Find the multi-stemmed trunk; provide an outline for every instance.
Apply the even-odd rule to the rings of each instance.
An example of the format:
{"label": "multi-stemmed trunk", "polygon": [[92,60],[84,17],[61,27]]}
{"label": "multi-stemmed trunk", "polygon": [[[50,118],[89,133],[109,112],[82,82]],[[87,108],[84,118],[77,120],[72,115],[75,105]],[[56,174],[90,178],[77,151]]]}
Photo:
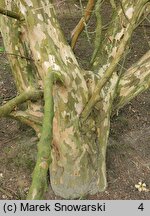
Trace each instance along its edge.
{"label": "multi-stemmed trunk", "polygon": [[[110,117],[117,110],[122,107],[134,97],[148,88],[150,84],[150,50],[137,62],[130,68],[122,73],[122,70],[118,71],[117,65],[128,50],[128,46],[132,33],[144,12],[147,13],[147,8],[149,8],[148,0],[129,1],[125,0],[117,8],[113,8],[114,12],[112,17],[113,21],[105,34],[104,38],[96,38],[94,53],[92,59],[92,69],[89,71],[80,68],[71,47],[67,43],[59,25],[52,2],[48,0],[39,1],[35,0],[6,1],[2,0],[0,4],[0,13],[3,14],[0,18],[0,27],[3,38],[6,51],[14,77],[19,95],[0,108],[0,116],[9,116],[31,126],[36,132],[39,137],[37,162],[34,171],[32,184],[28,196],[29,199],[41,199],[47,184],[46,174],[49,167],[50,173],[50,181],[55,194],[65,198],[74,198],[81,197],[87,194],[94,194],[101,191],[104,191],[107,185],[106,172],[106,152],[110,126]],[[96,12],[98,5],[101,1],[97,1],[96,8]],[[23,105],[21,111],[19,104]],[[96,28],[97,32],[102,30]]]}

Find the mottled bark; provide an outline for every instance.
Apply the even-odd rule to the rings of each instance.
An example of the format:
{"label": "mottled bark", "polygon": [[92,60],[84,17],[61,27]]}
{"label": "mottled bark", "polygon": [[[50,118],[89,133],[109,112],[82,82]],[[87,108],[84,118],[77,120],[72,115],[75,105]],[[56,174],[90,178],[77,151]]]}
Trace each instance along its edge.
{"label": "mottled bark", "polygon": [[119,1],[118,6],[113,12],[112,17],[112,19],[108,27],[108,30],[104,33],[103,38],[101,42],[101,46],[100,46],[94,61],[93,62],[93,69],[98,72],[101,73],[105,72],[106,69],[110,67],[110,63],[115,59],[116,59],[118,51],[120,49],[119,47],[124,45],[124,47],[121,53],[119,54],[120,56],[119,58],[121,59],[123,54],[128,50],[128,44],[132,35],[132,33],[135,28],[137,23],[142,15],[141,11],[142,11],[146,4],[148,5],[148,0],[136,0],[138,1],[130,0],[132,1],[125,0],[121,0],[123,1]]}
{"label": "mottled bark", "polygon": [[[0,24],[1,34],[2,34],[5,47],[6,54],[10,64],[14,78],[17,90],[19,95],[27,91],[27,89],[35,89],[35,91],[41,90],[42,91],[41,85],[41,81],[38,74],[37,69],[32,58],[31,50],[29,48],[29,41],[24,39],[27,31],[26,26],[23,21],[19,21],[16,19],[11,19],[10,17],[6,16],[0,16]],[[41,118],[43,115],[41,111],[43,110],[42,105],[42,100],[38,100],[38,102],[34,103],[31,102],[31,100],[28,100],[26,104],[27,112],[33,116],[33,118]],[[19,13],[19,9],[16,7],[16,3],[12,1],[9,2],[6,2],[5,9],[12,11],[15,13]],[[33,123],[32,118],[27,120],[27,119],[23,117],[26,122],[32,127]],[[1,1],[0,6],[4,4],[5,1]],[[37,128],[36,126],[33,128]],[[39,130],[35,130],[38,131],[39,134]]]}
{"label": "mottled bark", "polygon": [[114,110],[118,110],[119,109],[125,105],[135,97],[139,94],[146,90],[150,87],[150,51],[148,51],[145,55],[130,68],[123,74],[122,74],[117,90],[116,100],[115,100],[113,108]]}
{"label": "mottled bark", "polygon": [[[131,1],[123,0],[121,5],[114,7],[114,1],[111,1],[113,8],[113,21],[104,37],[101,38],[99,48],[94,55],[92,71],[85,71],[79,66],[75,56],[67,42],[61,29],[56,16],[52,1],[48,0],[39,1],[35,0],[23,0],[9,1],[1,0],[0,7],[5,9],[3,11],[11,11],[24,19],[11,18],[5,15],[0,15],[0,27],[9,61],[11,66],[19,95],[17,98],[0,108],[0,112],[3,108],[6,115],[9,110],[9,116],[19,120],[33,127],[41,139],[38,145],[38,158],[33,177],[33,180],[28,199],[41,199],[46,188],[46,175],[49,165],[50,173],[50,181],[55,194],[59,195],[65,198],[76,198],[81,197],[87,194],[94,194],[103,190],[107,187],[106,168],[106,152],[110,126],[110,117],[113,111],[123,106],[135,96],[149,87],[150,66],[149,61],[149,52],[139,61],[120,76],[116,71],[117,65],[128,48],[132,33],[142,15],[141,10],[147,2],[146,0]],[[36,102],[30,97],[22,99],[21,95],[25,95],[28,89],[34,89],[35,92],[44,92],[44,102],[46,109],[43,108],[43,101],[40,96]],[[19,105],[14,111],[13,108],[21,102],[25,102],[26,110],[20,110]],[[47,93],[47,86],[52,87],[53,82],[53,93]],[[49,102],[52,101],[52,94],[54,101],[54,120],[52,107]],[[47,80],[47,74],[52,71],[54,77]],[[101,34],[100,26],[97,30],[97,35]],[[45,81],[50,81],[50,85],[46,85]],[[52,125],[53,127],[53,136],[52,133]]]}

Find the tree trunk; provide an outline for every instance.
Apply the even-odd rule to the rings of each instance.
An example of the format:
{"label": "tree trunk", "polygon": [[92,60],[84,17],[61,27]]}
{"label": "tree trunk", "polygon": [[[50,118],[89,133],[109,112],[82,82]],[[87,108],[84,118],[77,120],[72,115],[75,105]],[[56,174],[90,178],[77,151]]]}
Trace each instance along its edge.
{"label": "tree trunk", "polygon": [[[123,56],[124,52],[128,50],[128,44],[134,29],[141,15],[141,8],[145,8],[146,0],[134,2],[134,0],[129,1],[123,0],[122,5],[118,7],[114,13],[113,18],[116,21],[110,26],[100,47],[95,53],[97,55],[92,58],[93,66],[93,71],[84,71],[79,65],[71,48],[67,43],[59,25],[52,2],[47,0],[40,1],[34,0],[7,1],[3,0],[0,4],[0,13],[4,14],[0,19],[0,26],[8,59],[10,63],[16,84],[19,96],[0,108],[0,116],[9,116],[21,121],[31,126],[41,138],[39,144],[39,151],[42,151],[42,145],[49,145],[49,154],[44,153],[46,156],[39,153],[38,158],[38,162],[34,171],[33,180],[28,199],[38,199],[42,198],[42,190],[45,190],[46,181],[42,181],[42,176],[44,179],[48,166],[50,170],[50,181],[55,194],[65,198],[78,198],[89,194],[93,194],[105,190],[107,186],[106,171],[106,154],[108,137],[109,135],[111,114],[123,106],[134,97],[141,92],[149,88],[150,82],[150,52],[146,53],[145,56],[123,74],[118,73],[117,69],[117,65]],[[45,107],[43,110],[43,95],[44,93],[45,106],[51,110],[51,114],[53,113],[52,107],[46,105],[48,100],[46,96],[48,91],[54,102],[54,118],[49,113]],[[52,82],[54,91],[45,90],[45,80],[49,73],[55,74]],[[52,137],[48,132],[44,133],[47,124],[44,119],[49,119],[49,127],[51,131],[53,126],[53,138],[52,142],[44,141],[44,136]],[[24,109],[21,111],[18,106],[20,103],[24,103]],[[41,131],[42,123],[43,119],[43,131]],[[43,189],[41,186],[42,182],[44,185]],[[18,108],[14,111],[16,105]],[[41,190],[39,194],[37,190]],[[41,176],[39,176],[41,170]]]}
{"label": "tree trunk", "polygon": [[[80,119],[79,115],[81,111],[77,103],[73,104],[75,102],[69,96],[67,90],[60,88],[56,88],[56,92],[57,96],[54,96],[55,100],[55,115],[53,127],[53,139],[52,162],[50,167],[51,183],[53,189],[56,194],[62,196],[66,198],[71,198],[82,197],[88,193],[93,194],[100,191],[104,191],[107,185],[106,176],[106,166],[105,162],[106,156],[106,149],[109,132],[110,120],[111,106],[113,95],[112,93],[113,87],[108,90],[107,94],[103,92],[103,99],[97,106],[93,111],[89,117],[83,122]],[[115,87],[115,81],[114,84]]]}

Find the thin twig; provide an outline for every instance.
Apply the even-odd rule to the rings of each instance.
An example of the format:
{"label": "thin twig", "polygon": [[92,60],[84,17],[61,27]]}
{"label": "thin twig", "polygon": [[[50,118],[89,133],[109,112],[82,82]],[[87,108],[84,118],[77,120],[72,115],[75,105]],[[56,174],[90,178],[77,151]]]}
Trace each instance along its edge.
{"label": "thin twig", "polygon": [[[71,34],[71,46],[73,50],[75,46],[75,45],[80,34],[83,30],[85,27],[91,16],[92,12],[93,9],[95,4],[95,0],[89,0],[85,10],[85,12],[83,16],[80,20],[79,22],[74,29]],[[82,12],[83,14],[83,10],[82,8]]]}
{"label": "thin twig", "polygon": [[23,21],[24,19],[21,15],[16,13],[12,11],[10,11],[0,7],[0,14],[2,14],[14,19],[16,19],[20,21]]}
{"label": "thin twig", "polygon": [[7,52],[3,52],[3,54],[10,55],[22,58],[23,59],[29,60],[30,61],[34,61],[32,58],[20,55],[12,53]]}
{"label": "thin twig", "polygon": [[9,139],[8,139],[2,143],[3,145],[8,143],[11,142],[13,141],[11,140],[14,140],[20,137],[19,136],[19,135],[12,137]]}
{"label": "thin twig", "polygon": [[0,191],[8,197],[12,199],[13,197],[13,195],[1,187],[0,186]]}

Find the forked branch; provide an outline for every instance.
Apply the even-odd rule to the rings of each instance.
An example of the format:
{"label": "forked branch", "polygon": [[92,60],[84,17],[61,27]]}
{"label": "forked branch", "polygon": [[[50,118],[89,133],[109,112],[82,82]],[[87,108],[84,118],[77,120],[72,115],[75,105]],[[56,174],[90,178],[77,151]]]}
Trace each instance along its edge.
{"label": "forked branch", "polygon": [[[114,47],[115,51],[112,55],[111,57],[113,57],[110,63],[109,62],[109,66],[104,73],[98,83],[94,90],[92,95],[86,106],[81,115],[82,122],[86,120],[90,113],[91,113],[92,109],[95,105],[100,99],[100,94],[101,90],[104,86],[108,80],[110,80],[111,77],[118,64],[121,59],[124,52],[126,46],[131,36],[136,24],[137,19],[138,20],[141,9],[143,7],[143,3],[141,3],[134,7],[135,12],[134,12],[127,29],[123,36],[124,37],[120,40],[120,44],[118,44],[118,47]],[[100,75],[101,77],[101,74]]]}

